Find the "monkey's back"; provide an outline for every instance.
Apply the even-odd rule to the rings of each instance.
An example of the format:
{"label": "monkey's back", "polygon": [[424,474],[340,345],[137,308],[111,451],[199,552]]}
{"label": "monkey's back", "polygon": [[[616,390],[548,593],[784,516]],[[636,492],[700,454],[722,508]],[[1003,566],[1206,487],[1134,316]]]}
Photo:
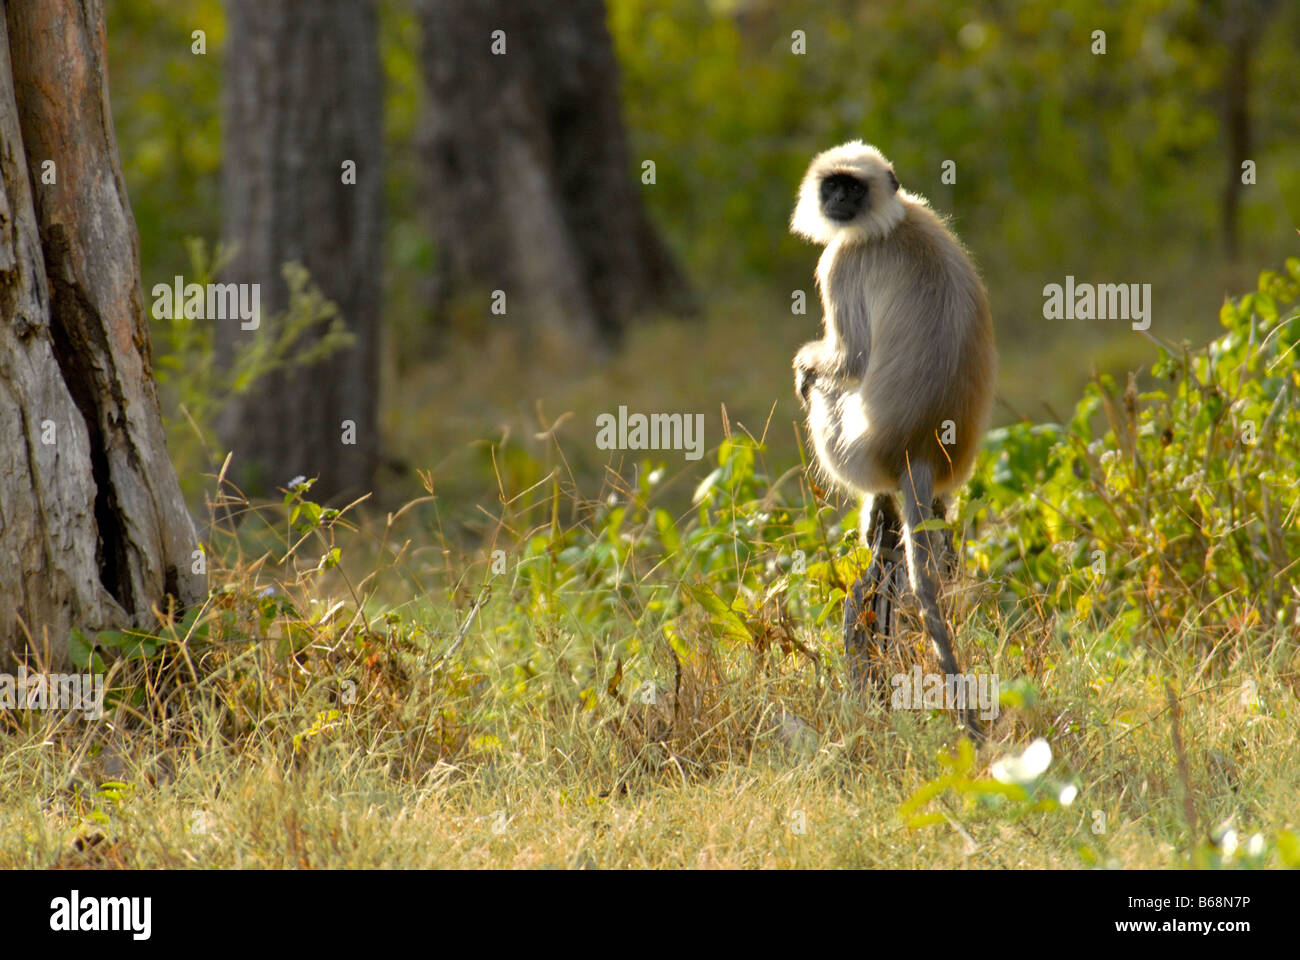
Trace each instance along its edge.
{"label": "monkey's back", "polygon": [[906,215],[888,237],[838,250],[826,278],[847,310],[835,323],[864,323],[869,331],[866,368],[859,395],[866,427],[855,458],[860,476],[844,477],[860,489],[875,493],[897,488],[909,462],[925,461],[932,465],[937,493],[959,486],[969,473],[991,410],[996,367],[990,312],[982,283],[965,250],[923,200],[905,198]]}

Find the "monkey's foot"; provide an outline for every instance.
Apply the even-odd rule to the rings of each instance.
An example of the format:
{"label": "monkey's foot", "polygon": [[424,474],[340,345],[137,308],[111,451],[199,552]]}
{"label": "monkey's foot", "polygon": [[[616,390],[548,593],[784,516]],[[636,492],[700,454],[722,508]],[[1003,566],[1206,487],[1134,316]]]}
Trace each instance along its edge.
{"label": "monkey's foot", "polygon": [[983,745],[987,739],[987,735],[980,720],[973,709],[967,709],[962,716],[962,722],[972,742],[977,746]]}
{"label": "monkey's foot", "polygon": [[947,683],[945,691],[945,700],[954,710],[967,735],[975,745],[979,746],[986,742],[987,736],[977,712],[977,705],[968,702],[966,696],[970,688],[965,686],[965,675],[954,662],[948,667],[944,667],[947,674]]}

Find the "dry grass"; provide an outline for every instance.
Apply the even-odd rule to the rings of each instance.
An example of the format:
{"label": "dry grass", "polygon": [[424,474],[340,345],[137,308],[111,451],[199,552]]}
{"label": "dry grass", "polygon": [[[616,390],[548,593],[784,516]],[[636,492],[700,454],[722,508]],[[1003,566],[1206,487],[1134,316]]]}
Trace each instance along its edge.
{"label": "dry grass", "polygon": [[[898,809],[914,792],[946,773],[938,756],[956,740],[948,714],[896,711],[845,699],[834,631],[799,627],[821,661],[774,644],[765,651],[712,638],[702,622],[675,653],[650,620],[627,627],[640,635],[627,660],[600,656],[600,639],[575,628],[522,619],[504,594],[480,605],[446,594],[417,617],[387,618],[368,591],[377,582],[279,568],[281,587],[294,609],[260,622],[267,565],[244,561],[213,573],[228,588],[211,603],[208,636],[177,636],[157,659],[119,663],[109,685],[139,692],[96,724],[69,713],[10,713],[0,736],[0,867],[917,867],[1168,867],[1225,852],[1207,842],[1220,824],[1262,835],[1261,865],[1286,863],[1300,785],[1300,743],[1294,733],[1300,668],[1292,644],[1258,634],[1233,640],[1234,667],[1216,678],[1199,663],[1175,663],[1139,651],[1122,659],[1098,636],[1058,638],[1049,619],[987,612],[989,604],[965,604],[960,638],[972,666],[1026,682],[1037,694],[1003,711],[971,774],[983,782],[989,762],[1044,736],[1055,754],[1049,776],[1079,788],[1073,805],[1053,810],[947,790],[925,806],[943,822],[909,830]],[[1175,749],[1166,682],[1177,702],[1182,747]],[[919,636],[901,655],[918,659]]]}
{"label": "dry grass", "polygon": [[[714,318],[700,332],[670,324],[644,330],[623,357],[573,382],[560,400],[580,415],[539,438],[521,427],[531,413],[505,407],[470,376],[422,388],[456,398],[439,429],[447,456],[420,463],[427,494],[386,515],[368,504],[312,519],[302,504],[250,506],[237,497],[210,506],[209,599],[202,610],[162,632],[155,656],[111,661],[112,707],[101,721],[58,711],[0,712],[0,867],[1019,867],[1300,866],[1294,798],[1300,793],[1300,653],[1285,626],[1240,622],[1205,635],[1210,619],[1189,614],[1155,646],[1099,615],[1059,619],[1047,588],[1019,603],[969,577],[949,596],[964,664],[1000,678],[1005,701],[986,745],[965,765],[950,713],[896,710],[846,697],[836,605],[823,588],[784,572],[795,543],[838,558],[844,530],[800,485],[798,444],[765,392],[747,391],[745,363],[716,370],[729,329]],[[708,511],[656,514],[688,496],[715,457],[689,466],[651,491],[561,452],[563,430],[578,430],[590,455],[589,414],[611,404],[661,411],[662,384],[635,359],[681,354],[672,374],[685,382],[711,376],[708,394],[739,397],[728,409],[732,433],[768,433],[749,473]],[[1040,738],[1051,744],[1052,766],[1025,794],[996,793],[989,766]],[[705,584],[745,607],[747,627],[729,632],[682,588]],[[805,332],[797,324],[757,343],[745,362],[783,365]],[[891,656],[891,671],[927,664],[926,646],[908,619],[908,631]],[[497,415],[519,442],[483,444],[472,436]],[[510,554],[506,572],[490,570],[494,547]],[[416,376],[407,405],[426,409]],[[237,532],[211,519],[244,513]],[[410,447],[419,423],[396,424]],[[719,349],[685,350],[699,335]],[[532,427],[556,426],[543,410]]]}

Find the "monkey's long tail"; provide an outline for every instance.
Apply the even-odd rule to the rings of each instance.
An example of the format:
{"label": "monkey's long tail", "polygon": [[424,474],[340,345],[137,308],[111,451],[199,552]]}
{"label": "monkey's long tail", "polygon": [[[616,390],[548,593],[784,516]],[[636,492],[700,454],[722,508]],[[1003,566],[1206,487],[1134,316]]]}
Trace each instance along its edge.
{"label": "monkey's long tail", "polygon": [[969,686],[962,681],[963,674],[954,653],[951,633],[941,613],[938,601],[938,582],[935,574],[940,554],[940,541],[935,531],[919,529],[928,517],[933,491],[933,475],[930,466],[924,463],[909,464],[909,474],[902,481],[906,553],[912,590],[920,603],[923,622],[948,683],[960,685],[952,693],[960,699],[963,721],[976,743],[984,741],[984,733],[973,705],[964,701]]}

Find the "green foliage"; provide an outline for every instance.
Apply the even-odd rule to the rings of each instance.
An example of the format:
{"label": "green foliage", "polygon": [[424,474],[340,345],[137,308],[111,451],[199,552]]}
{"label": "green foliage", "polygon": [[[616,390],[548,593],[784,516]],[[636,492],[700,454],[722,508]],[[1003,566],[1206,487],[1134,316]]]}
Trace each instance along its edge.
{"label": "green foliage", "polygon": [[662,464],[642,463],[632,495],[604,502],[587,523],[569,526],[549,523],[526,542],[518,569],[522,603],[528,615],[545,619],[557,615],[593,626],[621,616],[638,622],[648,615],[662,625],[682,613],[690,600],[702,606],[721,633],[735,639],[754,639],[755,633],[745,622],[775,610],[821,621],[842,595],[850,564],[859,559],[846,528],[830,516],[832,508],[824,505],[809,511],[762,471],[759,459],[763,446],[749,437],[735,435],[720,444],[716,466],[695,489],[695,510],[679,519],[653,501],[666,472]]}
{"label": "green foliage", "polygon": [[[161,334],[155,369],[165,409],[181,413],[167,417],[168,445],[185,493],[192,494],[202,485],[202,476],[224,460],[215,436],[217,417],[232,397],[249,392],[259,380],[287,368],[315,363],[354,342],[335,305],[320,292],[303,266],[292,262],[282,267],[290,301],[284,313],[262,318],[255,334],[237,347],[228,363],[220,364],[214,341],[216,329],[212,320],[187,317],[182,303],[173,303],[171,313],[154,321]],[[185,282],[203,285],[214,282],[229,256],[220,246],[212,255],[201,238],[189,238],[186,242],[190,265]]]}
{"label": "green foliage", "polygon": [[1300,337],[1300,259],[1290,258],[1285,273],[1263,272],[1255,292],[1225,302],[1220,314],[1226,333],[1200,351],[1161,349],[1151,372],[1156,385],[1142,392],[1133,378],[1122,392],[1111,377],[1100,376],[1089,386],[1069,425],[1014,425],[991,432],[970,489],[981,517],[995,522],[974,548],[978,569],[1004,584],[1010,597],[1044,594],[1082,628],[1097,615],[1122,622],[1136,639],[1161,644],[1181,625],[1211,647],[1225,627],[1242,631],[1258,625],[1295,629],[1298,615],[1294,587],[1300,550],[1300,488],[1294,476],[1300,457],[1300,378],[1294,356]]}
{"label": "green foliage", "polygon": [[1300,869],[1300,840],[1293,831],[1281,830],[1272,835],[1258,831],[1242,839],[1230,825],[1217,830],[1215,838],[1199,845],[1180,867],[1215,870],[1230,869],[1259,869],[1277,867],[1293,870]]}
{"label": "green foliage", "polygon": [[[1293,634],[1284,624],[1294,537],[1298,378],[1289,360],[1300,341],[1300,261],[1223,307],[1224,335],[1202,351],[1161,352],[1155,369],[1167,388],[1122,393],[1101,377],[1065,425],[1015,425],[992,436],[957,514],[990,603],[961,603],[970,578],[958,578],[954,618],[965,663],[999,677],[999,708],[988,749],[957,741],[945,710],[890,710],[846,696],[840,640],[832,618],[865,559],[851,511],[842,516],[803,485],[800,465],[773,476],[764,442],[739,433],[726,437],[712,462],[675,478],[652,462],[595,502],[579,498],[555,470],[510,442],[484,448],[499,487],[502,554],[457,555],[443,540],[423,563],[387,517],[326,508],[310,499],[311,481],[294,482],[279,502],[250,506],[238,530],[212,529],[208,601],[154,630],[73,635],[76,666],[106,672],[114,727],[166,728],[183,750],[242,771],[254,757],[276,776],[373,774],[389,789],[438,795],[440,814],[468,801],[481,821],[507,801],[517,820],[564,815],[573,797],[598,814],[656,795],[675,812],[712,790],[726,794],[708,825],[735,823],[745,836],[782,808],[813,813],[834,797],[851,806],[788,848],[776,862],[860,863],[864,853],[896,865],[1162,865],[1214,869],[1293,867],[1300,863],[1294,825]],[[94,827],[116,842],[153,789],[130,792],[140,778],[99,776],[100,795],[73,805],[76,831]],[[788,792],[779,804],[761,787],[760,814],[730,812],[770,770]],[[928,645],[904,626],[892,655],[923,663]],[[1107,574],[1094,576],[1081,531],[1107,540]],[[1166,571],[1199,558],[1195,579],[1134,575],[1129,567]],[[1252,538],[1280,537],[1279,553],[1241,559]],[[30,732],[41,744],[66,734],[66,717]],[[222,806],[226,830],[258,837],[233,808]],[[781,822],[761,840],[764,857],[789,839]],[[674,484],[692,505],[673,513]],[[802,852],[814,832],[825,851]],[[1240,442],[1254,416],[1255,443]],[[1232,673],[1208,668],[1235,657]]]}
{"label": "green foliage", "polygon": [[[1222,8],[1169,0],[1100,5],[1090,0],[963,5],[927,0],[898,4],[793,0],[607,0],[608,21],[619,58],[633,177],[644,159],[656,160],[659,181],[643,195],[685,269],[711,291],[743,290],[757,299],[747,335],[777,340],[789,326],[789,292],[810,289],[813,252],[786,229],[797,181],[812,152],[853,136],[875,141],[894,160],[905,183],[951,215],[987,278],[1004,354],[1001,390],[1013,407],[1072,402],[1082,381],[1072,367],[1045,384],[1036,374],[1054,346],[1088,339],[1105,369],[1136,361],[1137,338],[1085,325],[1040,324],[1042,285],[1068,272],[1091,281],[1131,279],[1135,264],[1183,335],[1198,342],[1211,332],[1192,307],[1243,281],[1220,252],[1226,137],[1219,104],[1228,71]],[[218,0],[119,0],[108,7],[107,41],[117,142],[139,232],[146,287],[186,269],[184,237],[220,235],[221,81],[226,64],[224,15]],[[478,325],[456,325],[457,336],[446,336],[457,311],[432,317],[428,286],[438,258],[420,217],[418,125],[426,103],[420,79],[420,26],[408,2],[380,3],[380,49],[384,70],[386,224],[383,327],[401,393],[456,377],[455,367],[429,361],[461,333],[480,344]],[[1300,213],[1300,139],[1294,138],[1293,51],[1300,5],[1274,3],[1251,53],[1251,150],[1259,181],[1241,192],[1242,264],[1276,262]],[[416,459],[431,443],[453,446],[445,397],[406,437],[388,421],[396,459]],[[506,409],[562,386],[491,377]],[[206,30],[208,55],[192,54],[190,33]],[[1107,55],[1088,52],[1096,28],[1108,34]],[[806,55],[791,52],[793,31],[806,34]],[[955,184],[941,179],[946,161],[956,163]],[[483,414],[472,395],[466,413]]]}
{"label": "green foliage", "polygon": [[[221,229],[220,177],[221,157],[220,99],[224,61],[225,21],[221,0],[118,0],[106,5],[109,70],[113,122],[132,209],[139,233],[146,288],[161,278],[169,280],[187,266],[184,237],[216,235]],[[205,32],[207,54],[192,53],[192,31]]]}
{"label": "green foliage", "polygon": [[[799,245],[784,234],[795,189],[811,152],[857,136],[880,145],[896,165],[903,183],[958,216],[961,231],[987,269],[1009,318],[1025,315],[1018,295],[1036,295],[1044,276],[1072,263],[1075,272],[1126,269],[1137,260],[1149,271],[1164,257],[1177,266],[1180,284],[1197,283],[1184,265],[1217,239],[1220,190],[1226,137],[1212,102],[1223,90],[1228,54],[1221,14],[1210,6],[1155,0],[1115,4],[1078,0],[969,5],[923,0],[903,4],[652,0],[610,0],[610,21],[625,75],[625,102],[637,155],[659,160],[660,183],[648,198],[702,275],[769,274],[796,268]],[[1279,97],[1260,96],[1252,116],[1256,147],[1279,178],[1246,191],[1243,221],[1258,236],[1277,236],[1293,223],[1300,208],[1292,107],[1282,93],[1290,79],[1296,8],[1280,6],[1251,56],[1254,82]],[[1106,54],[1091,53],[1095,30],[1106,31]],[[955,184],[940,180],[944,161],[955,162]],[[806,54],[792,52],[794,31],[804,34]],[[1035,282],[1017,289],[1017,274],[1028,274]]]}
{"label": "green foliage", "polygon": [[[992,764],[1002,777],[985,778],[978,775],[975,753],[970,741],[963,739],[954,753],[941,752],[936,760],[946,772],[922,785],[899,807],[899,816],[910,830],[945,823],[956,823],[952,814],[942,809],[926,809],[949,791],[962,800],[962,816],[1013,822],[1034,813],[1054,813],[1070,806],[1078,792],[1077,785],[1044,777],[1046,766],[1021,773],[1014,768],[1022,762],[1020,758],[1009,757]],[[1045,741],[1038,741],[1026,751],[1026,755],[1035,750],[1043,750],[1050,761],[1050,751]]]}

